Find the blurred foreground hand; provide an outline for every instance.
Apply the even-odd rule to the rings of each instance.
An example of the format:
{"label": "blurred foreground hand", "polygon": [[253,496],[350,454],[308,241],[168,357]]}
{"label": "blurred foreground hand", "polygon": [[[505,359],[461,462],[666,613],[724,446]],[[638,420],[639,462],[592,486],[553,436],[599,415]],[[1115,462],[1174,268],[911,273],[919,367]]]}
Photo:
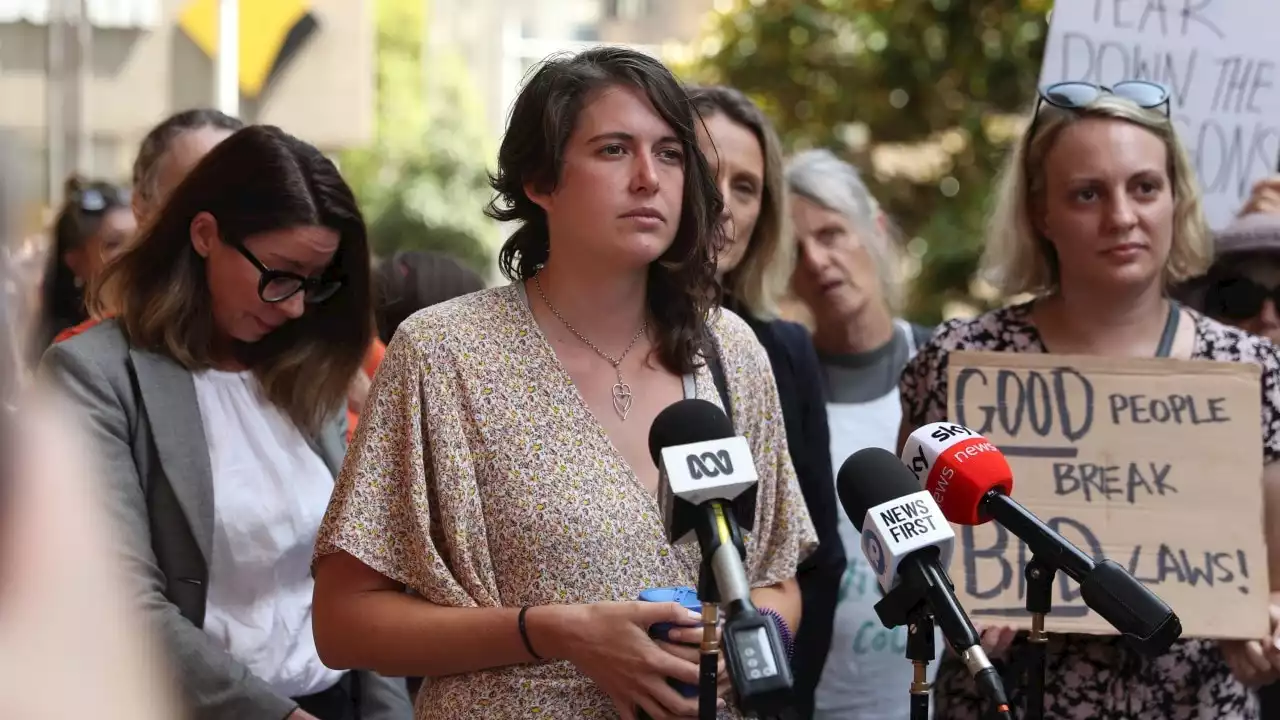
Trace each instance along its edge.
{"label": "blurred foreground hand", "polygon": [[20,403],[21,410],[8,418],[9,437],[0,438],[0,459],[6,463],[0,478],[0,598],[0,718],[19,720],[70,720],[88,715],[98,720],[176,720],[182,717],[166,674],[160,646],[130,605],[99,491],[73,419],[47,396],[27,394]]}
{"label": "blurred foreground hand", "polygon": [[1274,175],[1257,182],[1254,186],[1251,194],[1238,215],[1242,216],[1257,213],[1280,214],[1280,175]]}

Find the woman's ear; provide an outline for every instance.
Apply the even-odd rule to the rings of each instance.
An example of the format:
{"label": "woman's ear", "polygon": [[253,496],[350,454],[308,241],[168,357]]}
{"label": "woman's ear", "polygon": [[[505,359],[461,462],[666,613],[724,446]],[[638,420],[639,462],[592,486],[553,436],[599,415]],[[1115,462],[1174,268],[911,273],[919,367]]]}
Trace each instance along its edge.
{"label": "woman's ear", "polygon": [[523,185],[523,189],[527,197],[534,203],[543,209],[544,212],[549,212],[552,202],[552,193],[539,190],[537,184],[532,182],[527,182]]}
{"label": "woman's ear", "polygon": [[220,241],[216,219],[209,212],[200,212],[193,219],[190,225],[190,237],[193,248],[203,258],[207,258],[214,243]]}

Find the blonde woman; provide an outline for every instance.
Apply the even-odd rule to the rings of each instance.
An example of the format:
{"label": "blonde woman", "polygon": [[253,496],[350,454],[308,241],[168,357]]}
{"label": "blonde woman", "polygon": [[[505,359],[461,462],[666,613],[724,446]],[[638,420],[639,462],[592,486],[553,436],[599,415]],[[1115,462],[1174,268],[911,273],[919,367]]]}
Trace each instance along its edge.
{"label": "blonde woman", "polygon": [[[1128,81],[1107,89],[1081,83],[1058,84],[1042,92],[1033,118],[1004,175],[990,227],[986,265],[998,287],[1008,295],[1032,293],[1034,300],[944,325],[907,368],[902,379],[904,433],[946,417],[948,356],[954,350],[1088,354],[1113,357],[1166,357],[1256,363],[1263,368],[1261,431],[1269,532],[1277,526],[1280,491],[1280,390],[1277,386],[1280,358],[1276,346],[1178,305],[1166,295],[1171,284],[1203,271],[1209,260],[1209,241],[1193,171],[1170,121],[1168,95],[1159,85]],[[1272,643],[1183,639],[1160,658],[1142,658],[1116,637],[1055,635],[1048,646],[1046,718],[1135,718],[1139,719],[1258,718],[1257,700],[1248,687],[1269,681],[1280,661]],[[963,667],[951,656],[940,664],[936,693],[937,716],[957,720],[982,717],[982,706]],[[1015,706],[1022,704],[1024,680],[1016,674],[1024,640],[1008,629],[987,628],[982,642],[994,657],[1009,653],[1005,682]],[[1271,577],[1280,582],[1276,536],[1269,538]]]}
{"label": "blonde woman", "polygon": [[795,681],[794,702],[801,718],[812,715],[813,695],[827,658],[839,585],[846,563],[838,531],[833,471],[828,452],[829,436],[818,361],[810,334],[802,325],[778,319],[777,299],[786,291],[794,265],[794,247],[787,235],[787,197],[780,144],[772,126],[758,107],[738,90],[726,87],[691,88],[690,95],[701,122],[697,123],[699,146],[712,168],[726,206],[722,219],[727,244],[717,256],[717,273],[726,292],[724,304],[747,322],[768,354],[781,403],[790,456],[820,541],[819,549],[801,565],[796,576],[802,593],[804,622],[796,633],[793,666]]}

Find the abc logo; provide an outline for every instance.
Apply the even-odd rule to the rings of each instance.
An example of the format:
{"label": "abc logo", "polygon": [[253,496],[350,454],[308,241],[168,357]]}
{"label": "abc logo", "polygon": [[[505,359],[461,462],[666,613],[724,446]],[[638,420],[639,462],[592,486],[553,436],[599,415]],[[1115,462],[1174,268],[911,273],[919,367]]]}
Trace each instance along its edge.
{"label": "abc logo", "polygon": [[713,478],[722,475],[732,475],[734,470],[731,458],[727,450],[722,450],[716,453],[706,452],[699,455],[691,454],[686,459],[690,475],[695,481],[704,477]]}

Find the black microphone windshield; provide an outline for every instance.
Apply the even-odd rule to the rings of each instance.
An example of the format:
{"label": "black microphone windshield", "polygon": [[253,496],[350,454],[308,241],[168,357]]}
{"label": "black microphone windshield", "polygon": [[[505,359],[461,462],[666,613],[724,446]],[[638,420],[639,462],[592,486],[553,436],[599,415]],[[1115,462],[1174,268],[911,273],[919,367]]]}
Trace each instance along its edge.
{"label": "black microphone windshield", "polygon": [[922,491],[922,487],[909,469],[892,453],[881,448],[872,447],[863,449],[853,454],[842,464],[837,476],[837,490],[840,501],[851,522],[861,533],[864,518],[868,509],[906,495]]}
{"label": "black microphone windshield", "polygon": [[735,436],[733,426],[726,414],[717,406],[709,401],[698,399],[684,399],[672,404],[660,412],[653,422],[649,435],[649,448],[651,456],[656,466],[661,466],[660,457],[662,449],[674,446],[727,438]]}

